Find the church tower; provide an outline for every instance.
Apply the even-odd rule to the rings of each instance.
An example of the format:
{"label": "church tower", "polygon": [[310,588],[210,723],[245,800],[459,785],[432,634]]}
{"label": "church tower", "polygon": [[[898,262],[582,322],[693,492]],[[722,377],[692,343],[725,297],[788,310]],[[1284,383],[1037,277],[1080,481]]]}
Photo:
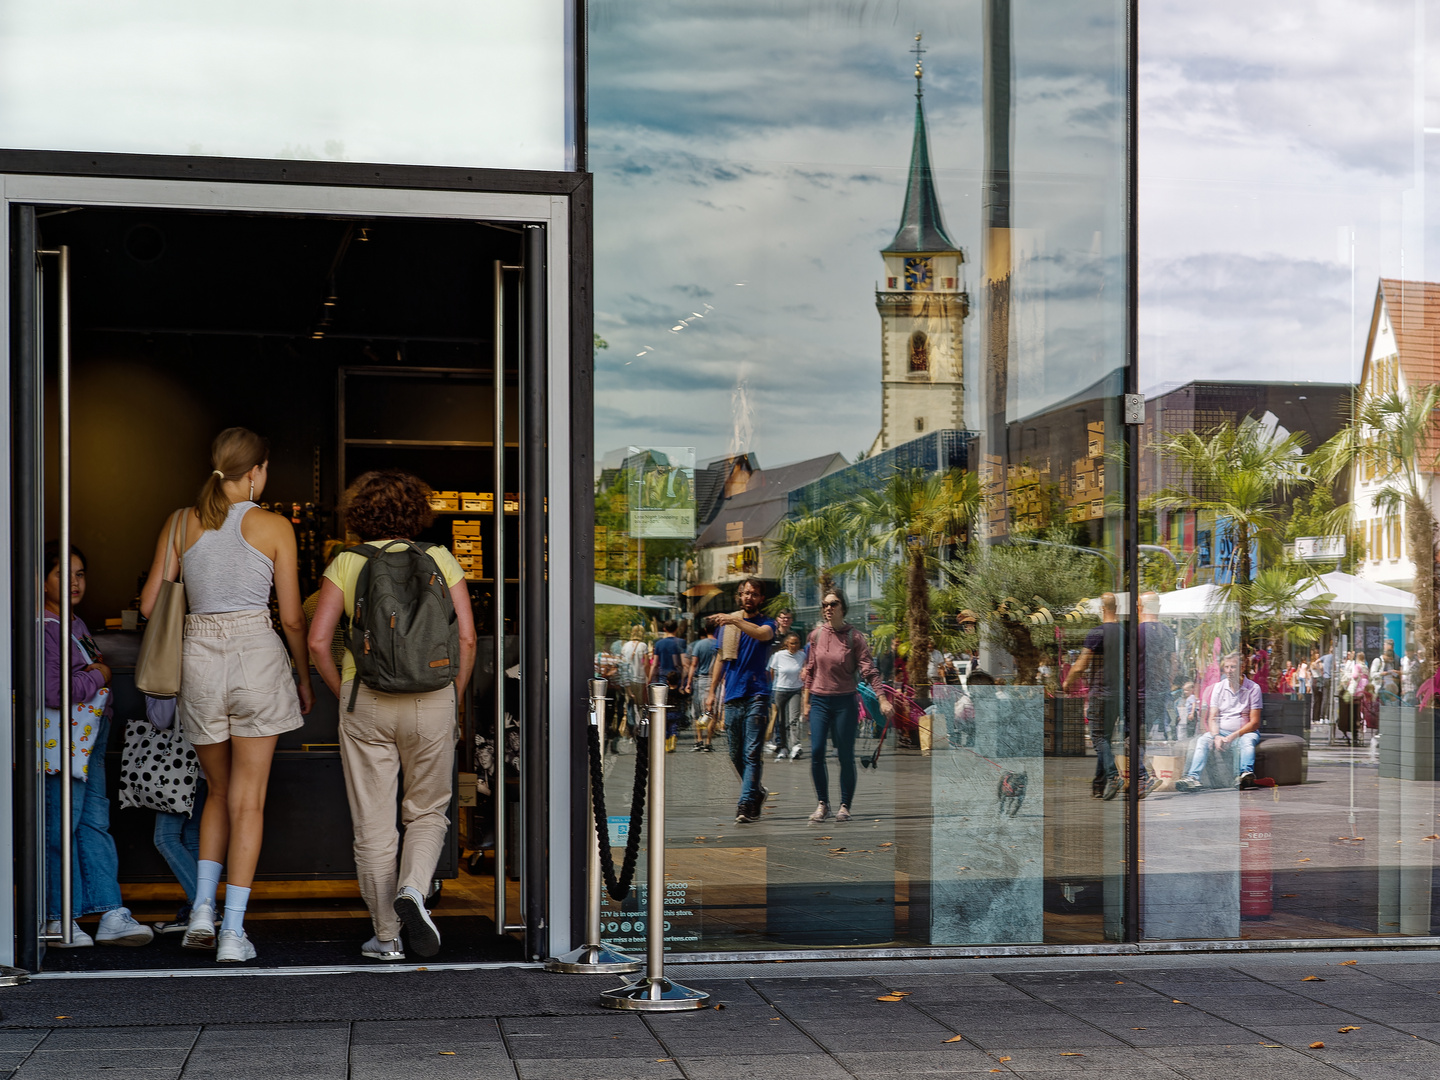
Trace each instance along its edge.
{"label": "church tower", "polygon": [[885,263],[884,287],[875,293],[882,326],[882,425],[871,452],[889,449],[937,429],[964,429],[962,330],[969,304],[961,276],[963,253],[946,232],[934,183],[924,112],[921,35],[916,34],[916,105],[912,152],[901,223],[892,241],[881,253]]}

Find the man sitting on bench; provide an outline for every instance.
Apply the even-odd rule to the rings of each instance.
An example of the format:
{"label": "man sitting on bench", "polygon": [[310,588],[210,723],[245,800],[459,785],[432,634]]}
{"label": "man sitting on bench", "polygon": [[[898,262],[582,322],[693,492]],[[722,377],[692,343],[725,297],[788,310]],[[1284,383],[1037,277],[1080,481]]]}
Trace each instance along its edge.
{"label": "man sitting on bench", "polygon": [[1262,709],[1262,693],[1257,683],[1241,676],[1241,656],[1232,652],[1221,661],[1224,678],[1211,692],[1204,720],[1206,732],[1198,737],[1189,771],[1175,783],[1176,791],[1195,792],[1203,786],[1200,780],[1212,748],[1224,751],[1238,744],[1235,787],[1242,789],[1255,787],[1253,775]]}

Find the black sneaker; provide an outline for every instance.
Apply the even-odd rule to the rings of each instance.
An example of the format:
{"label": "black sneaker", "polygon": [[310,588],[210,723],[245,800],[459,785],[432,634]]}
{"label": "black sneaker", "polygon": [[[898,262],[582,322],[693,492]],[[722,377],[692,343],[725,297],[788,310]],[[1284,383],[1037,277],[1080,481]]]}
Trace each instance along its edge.
{"label": "black sneaker", "polygon": [[1238,777],[1235,784],[1236,788],[1240,790],[1247,790],[1255,787],[1254,776],[1252,772],[1245,772]]}
{"label": "black sneaker", "polygon": [[703,744],[703,751],[706,753],[713,753],[713,746],[709,743]]}
{"label": "black sneaker", "polygon": [[691,747],[691,752],[702,752],[706,749],[704,745],[700,743],[696,743]]}
{"label": "black sneaker", "polygon": [[1103,799],[1104,795],[1105,784],[1104,780],[1098,779],[1092,781],[1092,798],[1099,799]]}
{"label": "black sneaker", "polygon": [[753,814],[747,809],[743,808],[738,810],[735,819],[736,824],[752,823],[757,820],[757,816]]}
{"label": "black sneaker", "polygon": [[401,888],[394,901],[394,908],[404,927],[410,948],[421,957],[433,957],[440,948],[440,935],[424,905],[422,896],[416,889],[408,886]]}

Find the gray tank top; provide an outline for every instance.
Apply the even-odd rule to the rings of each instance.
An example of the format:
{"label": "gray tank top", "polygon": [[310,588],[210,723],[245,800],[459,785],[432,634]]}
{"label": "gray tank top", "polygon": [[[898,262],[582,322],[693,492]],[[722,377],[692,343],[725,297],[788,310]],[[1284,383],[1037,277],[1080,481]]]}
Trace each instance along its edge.
{"label": "gray tank top", "polygon": [[241,533],[241,523],[246,512],[258,505],[250,500],[233,504],[221,529],[205,531],[185,554],[184,573],[189,612],[196,614],[212,614],[268,608],[274,572],[273,562],[246,541]]}

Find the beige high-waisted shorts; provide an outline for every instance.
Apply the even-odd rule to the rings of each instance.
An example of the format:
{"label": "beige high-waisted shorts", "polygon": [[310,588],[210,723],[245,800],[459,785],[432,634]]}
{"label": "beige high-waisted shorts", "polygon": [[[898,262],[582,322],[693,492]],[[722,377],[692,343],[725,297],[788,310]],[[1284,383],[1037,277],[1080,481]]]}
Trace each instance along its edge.
{"label": "beige high-waisted shorts", "polygon": [[271,737],[304,726],[288,654],[272,628],[269,612],[262,609],[212,614],[186,615],[181,687],[176,711],[183,731],[193,745],[222,743],[232,737]]}

